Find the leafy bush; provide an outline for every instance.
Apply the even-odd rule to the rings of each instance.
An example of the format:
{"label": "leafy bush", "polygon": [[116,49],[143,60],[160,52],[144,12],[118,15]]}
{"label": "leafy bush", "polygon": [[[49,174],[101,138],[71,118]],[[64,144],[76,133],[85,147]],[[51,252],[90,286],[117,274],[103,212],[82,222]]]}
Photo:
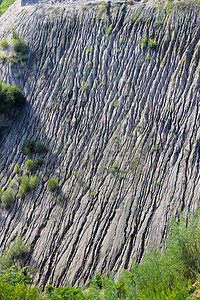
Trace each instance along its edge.
{"label": "leafy bush", "polygon": [[27,177],[29,176],[25,175],[21,177],[19,177],[20,185],[18,192],[18,197],[20,198],[24,198],[26,194],[27,193],[36,187],[39,181],[37,177],[38,176],[33,176]]}
{"label": "leafy bush", "polygon": [[35,159],[34,164],[35,162],[36,167],[40,166],[44,163],[44,159],[41,158],[37,156]]}
{"label": "leafy bush", "polygon": [[12,5],[15,1],[16,0],[3,0],[0,5],[0,17],[8,8],[8,7]]}
{"label": "leafy bush", "polygon": [[109,168],[109,172],[113,174],[114,175],[118,168],[118,166],[116,162]]}
{"label": "leafy bush", "polygon": [[47,145],[42,144],[40,141],[36,141],[34,145],[34,151],[32,152],[38,153],[47,152],[49,150],[47,146]]}
{"label": "leafy bush", "polygon": [[20,173],[19,172],[20,167],[17,163],[14,168],[14,173],[16,174]]}
{"label": "leafy bush", "polygon": [[57,181],[52,178],[51,177],[47,183],[47,188],[50,192],[54,192],[58,189],[58,185],[59,186]]}
{"label": "leafy bush", "polygon": [[16,31],[14,27],[13,27],[11,31],[11,39],[17,39],[15,40],[19,39],[19,35],[17,31]]}
{"label": "leafy bush", "polygon": [[106,34],[106,36],[109,36],[111,34],[112,30],[112,25],[107,26],[109,25],[107,25],[105,30]]}
{"label": "leafy bush", "polygon": [[8,189],[3,192],[2,191],[1,199],[1,203],[4,208],[9,208],[11,205],[14,199],[14,195],[11,189],[9,187]]}
{"label": "leafy bush", "polygon": [[23,238],[20,236],[16,242],[14,242],[14,244],[10,247],[9,252],[11,256],[12,257],[17,258],[21,258],[25,256],[28,252],[28,247],[24,242]]}
{"label": "leafy bush", "polygon": [[33,161],[31,160],[27,160],[25,164],[25,167],[27,171],[31,172],[35,169],[35,165]]}
{"label": "leafy bush", "polygon": [[155,47],[156,49],[157,44],[158,43],[154,40],[152,38],[149,42],[149,47],[154,49]]}
{"label": "leafy bush", "polygon": [[141,40],[141,44],[142,48],[146,48],[148,43],[148,39],[146,35],[144,35]]}
{"label": "leafy bush", "polygon": [[2,39],[4,40],[1,40],[0,45],[0,47],[4,50],[8,48],[8,43],[6,39]]}
{"label": "leafy bush", "polygon": [[19,107],[23,105],[25,103],[26,99],[24,95],[20,89],[16,86],[14,86],[3,84],[0,81],[0,112],[5,112],[9,110],[14,107]]}
{"label": "leafy bush", "polygon": [[11,46],[13,49],[15,51],[22,55],[26,54],[28,51],[28,46],[26,41],[21,39],[12,39],[11,42]]}
{"label": "leafy bush", "polygon": [[5,250],[1,252],[0,257],[0,277],[5,274],[8,269],[12,266],[13,262],[10,255],[7,251],[5,251]]}
{"label": "leafy bush", "polygon": [[21,151],[26,155],[28,155],[32,153],[38,153],[47,152],[49,150],[47,146],[48,145],[43,144],[39,141],[36,141],[32,139],[30,137],[26,140],[25,140],[21,148]]}
{"label": "leafy bush", "polygon": [[86,91],[89,87],[89,84],[86,82],[83,83],[85,84],[82,84],[81,88],[82,92]]}

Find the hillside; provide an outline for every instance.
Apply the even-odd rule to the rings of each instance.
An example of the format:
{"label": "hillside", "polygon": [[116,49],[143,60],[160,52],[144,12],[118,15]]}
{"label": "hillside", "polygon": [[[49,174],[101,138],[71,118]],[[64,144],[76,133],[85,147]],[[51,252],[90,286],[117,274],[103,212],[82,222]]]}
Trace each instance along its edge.
{"label": "hillside", "polygon": [[[13,27],[28,44],[29,50],[26,60],[16,62],[11,58],[3,60],[0,69],[0,82],[18,86],[26,95],[27,103],[3,133],[0,142],[0,177],[3,190],[12,189],[14,200],[10,208],[0,208],[0,240],[1,250],[9,248],[18,236],[23,236],[30,249],[23,262],[36,269],[35,283],[43,286],[47,284],[64,285],[68,282],[75,285],[88,280],[91,274],[100,273],[106,275],[110,269],[115,274],[123,267],[130,268],[132,257],[140,262],[146,245],[160,245],[167,232],[172,210],[175,215],[180,211],[195,210],[198,204],[200,184],[199,167],[200,135],[199,125],[200,45],[200,16],[198,3],[136,3],[132,5],[119,2],[97,3],[58,1],[54,3],[47,1],[17,1],[0,18],[0,41],[4,38],[11,44],[10,36]],[[40,153],[45,162],[34,171],[26,170],[28,176],[37,174],[38,185],[22,198],[17,196],[20,183],[18,177],[22,175],[27,160],[35,160],[36,155],[33,150],[26,156],[20,149],[28,137],[47,145],[48,151]],[[47,183],[51,177],[58,182],[59,188],[53,193],[48,190]],[[10,46],[1,52],[8,57],[13,55]],[[17,163],[20,170],[15,169]]]}

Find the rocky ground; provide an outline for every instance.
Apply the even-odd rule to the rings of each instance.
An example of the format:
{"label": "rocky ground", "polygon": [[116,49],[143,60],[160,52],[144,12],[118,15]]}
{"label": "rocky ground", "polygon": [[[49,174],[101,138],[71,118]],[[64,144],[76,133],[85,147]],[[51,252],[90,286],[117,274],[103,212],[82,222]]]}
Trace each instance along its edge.
{"label": "rocky ground", "polygon": [[[11,28],[14,27],[29,44],[29,57],[22,67],[17,64],[10,65],[8,60],[1,64],[0,79],[3,83],[15,84],[22,89],[27,97],[27,104],[0,139],[0,172],[1,186],[5,189],[10,185],[15,195],[15,200],[10,209],[0,209],[0,240],[1,250],[8,248],[19,235],[23,236],[30,249],[24,261],[37,270],[35,283],[43,286],[49,283],[56,285],[63,285],[67,283],[77,284],[88,280],[91,274],[101,273],[105,275],[111,270],[116,273],[123,267],[129,268],[133,257],[140,262],[146,245],[159,245],[167,233],[172,211],[176,216],[179,211],[194,210],[198,205],[200,189],[199,161],[200,141],[200,129],[199,94],[200,80],[199,72],[200,42],[199,9],[196,4],[181,2],[177,4],[142,3],[132,4],[116,2],[100,3],[96,1],[87,5],[82,1],[66,2],[36,1],[26,2],[17,0],[0,19],[0,40],[6,37],[10,43]],[[21,175],[27,159],[35,159],[35,153],[27,157],[20,150],[23,143],[28,137],[39,140],[48,145],[49,151],[43,155],[45,162],[36,172],[39,182],[38,186],[23,199],[16,197],[19,184],[13,167],[19,163]],[[47,181],[52,177],[59,182],[59,190],[53,194],[47,190]],[[9,47],[6,54],[13,53]]]}

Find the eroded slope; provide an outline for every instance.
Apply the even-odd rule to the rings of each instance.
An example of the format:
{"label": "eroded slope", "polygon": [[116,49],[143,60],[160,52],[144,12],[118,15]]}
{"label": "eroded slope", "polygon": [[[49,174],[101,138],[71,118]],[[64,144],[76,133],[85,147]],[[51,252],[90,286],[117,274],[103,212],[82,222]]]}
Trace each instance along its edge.
{"label": "eroded slope", "polygon": [[[16,198],[10,210],[0,209],[0,237],[1,249],[9,248],[13,234],[21,235],[30,246],[30,251],[24,262],[37,269],[36,282],[42,286],[48,283],[63,285],[68,281],[73,284],[89,279],[91,273],[107,274],[109,269],[116,272],[124,266],[130,268],[132,255],[137,260],[141,259],[145,245],[154,243],[159,245],[166,234],[171,211],[196,209],[199,198],[199,149],[200,145],[199,116],[199,70],[200,44],[199,9],[193,5],[186,7],[169,6],[165,9],[142,4],[131,6],[124,4],[95,5],[75,8],[42,6],[36,4],[21,6],[19,0],[0,18],[0,24],[5,28],[0,34],[0,38],[9,36],[13,26],[19,31],[20,35],[28,41],[29,49],[29,58],[22,69],[16,63],[11,67],[8,62],[2,63],[0,71],[0,80],[5,83],[16,84],[26,93],[28,102],[24,110],[7,130],[1,140],[0,152],[2,156],[0,163],[1,186],[5,188],[13,182]],[[23,199],[17,197],[18,181],[14,169],[16,163],[20,165],[21,173],[28,158],[34,159],[34,154],[27,158],[20,150],[23,142],[28,137],[44,142],[50,149],[44,158],[45,162],[36,173],[39,179],[39,186]],[[58,181],[60,188],[56,195],[50,193],[47,189],[46,183],[51,176]],[[59,194],[63,198],[58,204],[56,198]],[[150,44],[150,40],[156,41],[156,47]],[[20,76],[15,76],[20,70]]]}

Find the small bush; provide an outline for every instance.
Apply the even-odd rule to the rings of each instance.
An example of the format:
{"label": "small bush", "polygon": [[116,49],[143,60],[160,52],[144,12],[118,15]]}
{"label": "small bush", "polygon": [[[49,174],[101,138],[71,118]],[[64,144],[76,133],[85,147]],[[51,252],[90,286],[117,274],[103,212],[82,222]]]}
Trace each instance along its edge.
{"label": "small bush", "polygon": [[146,48],[148,43],[148,39],[146,35],[144,35],[141,40],[141,44],[142,48]]}
{"label": "small bush", "polygon": [[20,173],[19,172],[20,167],[17,163],[14,168],[14,173],[16,174]]}
{"label": "small bush", "polygon": [[5,112],[9,110],[14,107],[19,107],[23,105],[25,103],[26,99],[22,91],[16,86],[14,86],[3,84],[0,81],[0,110],[1,112]]}
{"label": "small bush", "polygon": [[117,163],[115,163],[110,167],[109,172],[112,173],[114,175],[118,168],[118,167]]}
{"label": "small bush", "polygon": [[33,152],[38,153],[47,152],[49,150],[47,146],[43,144],[39,141],[36,141],[34,145],[34,147]]}
{"label": "small bush", "polygon": [[12,46],[13,50],[22,55],[23,55],[27,54],[28,50],[28,46],[26,41],[25,40],[17,39],[12,39],[11,44],[11,48]]}
{"label": "small bush", "polygon": [[109,36],[111,34],[112,30],[112,25],[108,25],[110,26],[106,26],[105,33],[106,31],[106,36]]}
{"label": "small bush", "polygon": [[152,38],[149,42],[149,47],[153,49],[156,48],[157,44],[158,43],[154,40]]}
{"label": "small bush", "polygon": [[25,164],[25,167],[27,171],[31,172],[35,169],[35,165],[33,161],[31,160],[27,160]]}
{"label": "small bush", "polygon": [[14,27],[13,27],[11,31],[11,39],[19,39],[19,35],[17,31],[16,31]]}
{"label": "small bush", "polygon": [[6,39],[2,39],[4,40],[1,40],[0,45],[0,47],[4,50],[8,48],[8,43]]}
{"label": "small bush", "polygon": [[52,178],[50,178],[47,184],[47,188],[50,192],[54,192],[58,189],[58,185],[59,186],[57,181]]}
{"label": "small bush", "polygon": [[118,99],[114,101],[114,108],[116,108],[119,102],[119,99]]}
{"label": "small bush", "polygon": [[41,158],[37,156],[35,159],[34,164],[35,162],[36,167],[40,166],[44,163],[44,159]]}
{"label": "small bush", "polygon": [[18,192],[18,197],[20,198],[24,198],[26,194],[27,193],[33,189],[37,186],[39,181],[37,177],[38,176],[33,176],[27,177],[29,176],[25,175],[19,178],[20,184],[20,186]]}
{"label": "small bush", "polygon": [[10,255],[15,258],[19,258],[18,259],[23,257],[27,254],[28,250],[28,246],[24,243],[24,241],[22,237],[19,237],[17,241],[12,245],[9,251]]}
{"label": "small bush", "polygon": [[89,84],[86,82],[84,82],[84,83],[81,87],[82,92],[86,91],[89,87]]}
{"label": "small bush", "polygon": [[9,208],[11,206],[14,199],[14,195],[11,189],[9,187],[8,189],[3,192],[2,191],[1,200],[2,206],[5,208]]}
{"label": "small bush", "polygon": [[25,140],[21,148],[21,151],[26,155],[28,155],[32,153],[38,153],[47,152],[49,150],[47,146],[48,145],[43,144],[39,141],[36,141],[32,139],[30,137],[26,140]]}

